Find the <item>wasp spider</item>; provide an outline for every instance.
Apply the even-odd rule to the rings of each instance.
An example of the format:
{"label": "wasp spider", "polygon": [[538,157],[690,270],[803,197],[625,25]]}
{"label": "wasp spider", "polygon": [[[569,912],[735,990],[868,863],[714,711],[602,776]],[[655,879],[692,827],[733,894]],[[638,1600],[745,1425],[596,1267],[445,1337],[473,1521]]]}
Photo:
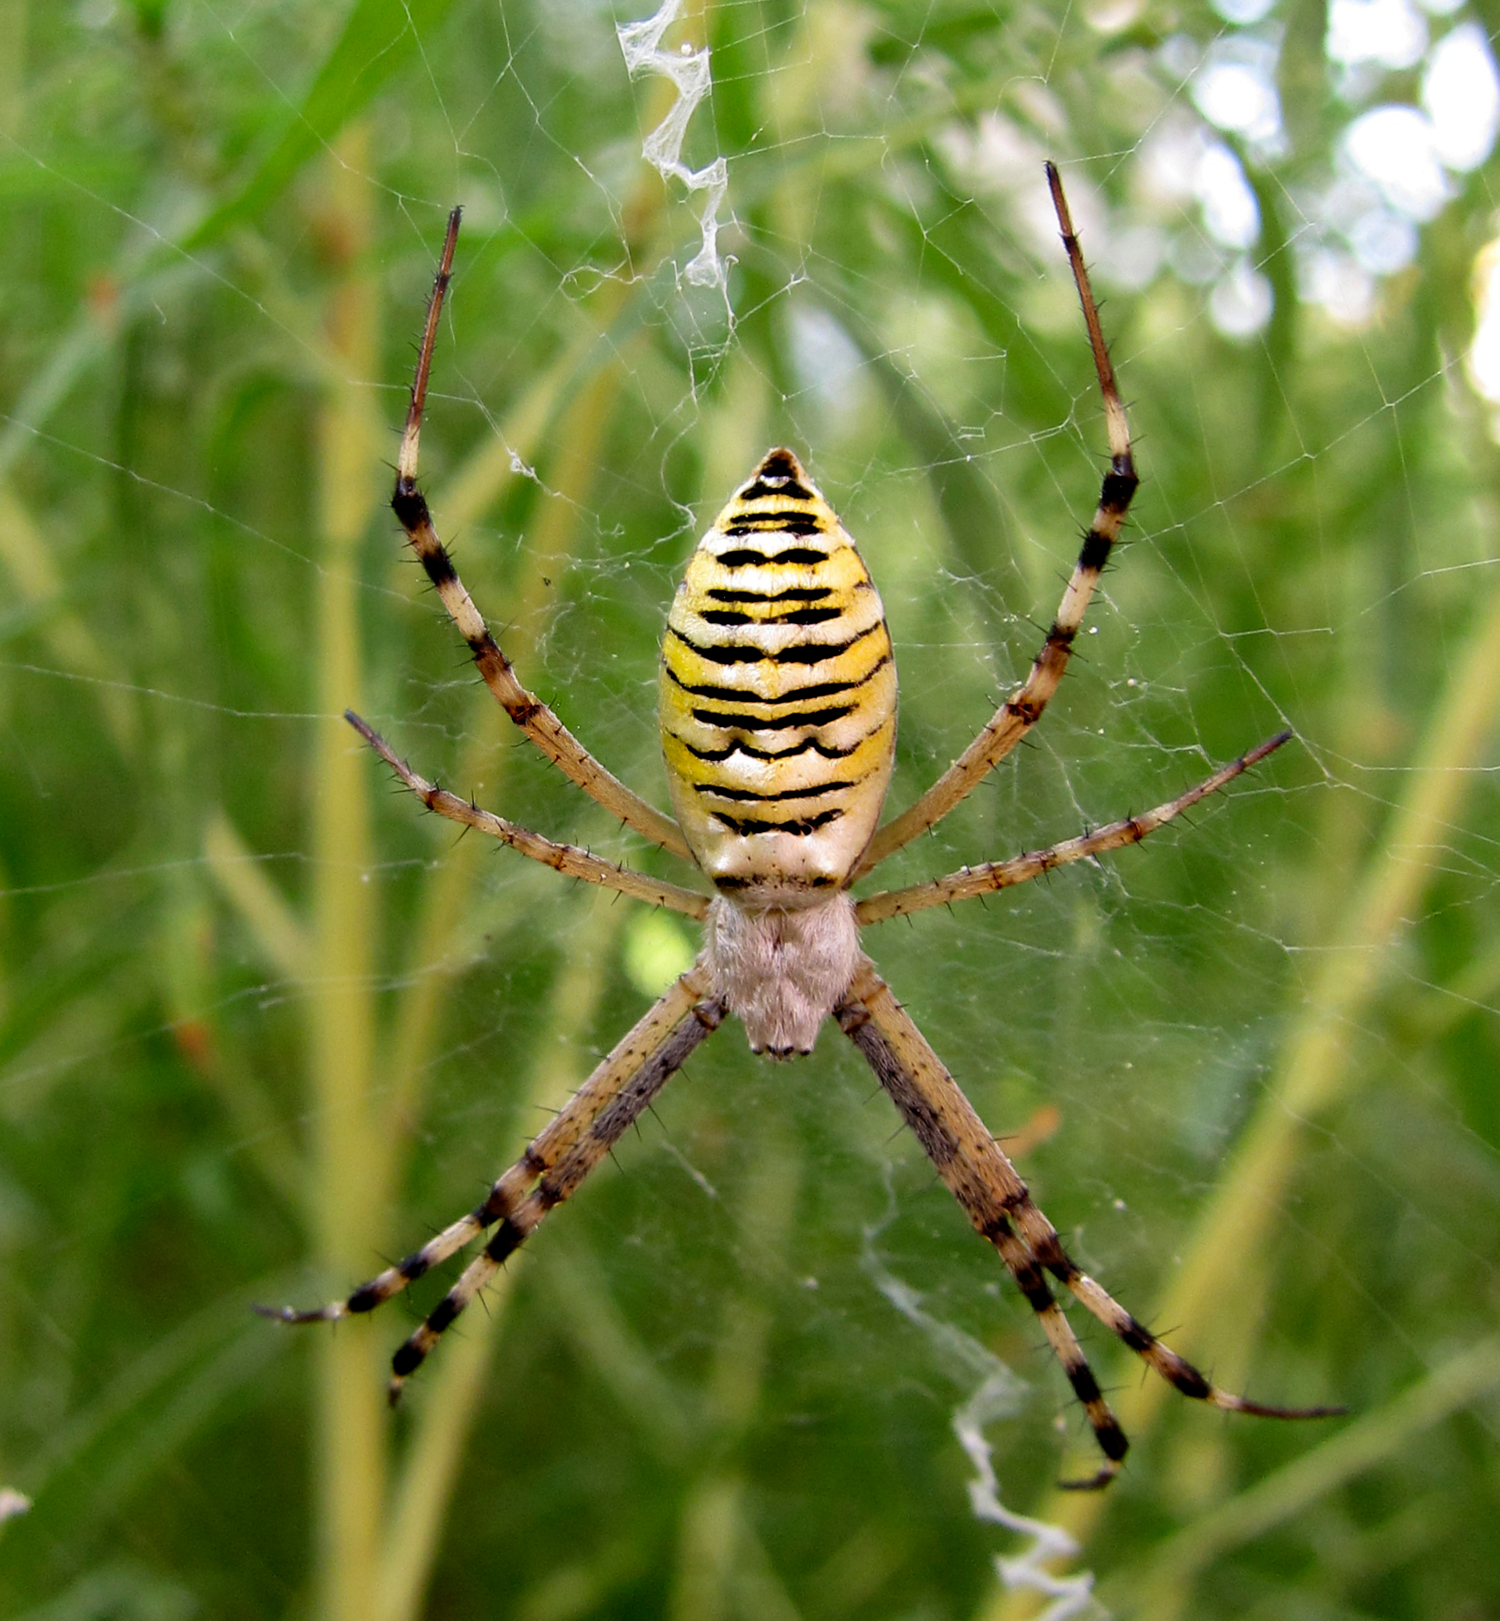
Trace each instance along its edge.
{"label": "wasp spider", "polygon": [[1103,1487],[1117,1472],[1128,1444],[1048,1283],[1048,1274],[1179,1392],[1225,1410],[1293,1419],[1337,1410],[1269,1407],[1223,1391],[1163,1343],[1073,1263],[1013,1165],[858,944],[861,925],[1025,882],[1056,867],[1139,841],[1282,746],[1289,732],[1271,738],[1168,804],[1046,849],[855,900],[849,887],[953,809],[1035,725],[1064,672],[1076,634],[1137,487],[1127,423],[1056,167],[1047,166],[1051,193],[1083,310],[1106,412],[1111,460],[1094,518],[1050,631],[1027,677],[958,760],[904,813],[876,827],[893,764],[898,684],[880,598],[849,535],[789,449],[770,450],[695,549],[668,616],[659,673],[661,734],[674,820],[648,805],[594,760],[547,706],[525,689],[461,583],[416,483],[419,437],[434,342],[455,250],[460,210],[451,214],[421,347],[391,506],[491,691],[515,724],[581,788],[638,834],[691,863],[715,886],[716,896],[654,880],[519,827],[422,779],[356,714],[347,719],[428,808],[560,871],[705,922],[704,951],[604,1060],[476,1209],[339,1302],[314,1310],[272,1312],[286,1322],[328,1321],[369,1311],[487,1232],[488,1243],[393,1357],[392,1401],[446,1330],[552,1209],[566,1200],[696,1048],[731,1012],[743,1021],[752,1050],[779,1058],[810,1052],[822,1021],[831,1015],[862,1054],[978,1232],[994,1246],[1036,1315],[1086,1413],[1105,1463],[1078,1487]]}

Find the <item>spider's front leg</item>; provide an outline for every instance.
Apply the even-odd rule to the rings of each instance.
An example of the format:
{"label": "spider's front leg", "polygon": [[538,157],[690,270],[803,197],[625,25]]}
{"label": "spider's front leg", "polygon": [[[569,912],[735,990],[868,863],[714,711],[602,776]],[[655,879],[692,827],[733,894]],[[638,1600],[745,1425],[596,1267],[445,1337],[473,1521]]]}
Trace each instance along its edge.
{"label": "spider's front leg", "polygon": [[441,258],[430,301],[399,455],[397,477],[391,505],[427,575],[468,646],[485,683],[517,727],[579,787],[636,832],[680,857],[691,859],[685,839],[675,822],[632,792],[589,754],[549,708],[520,683],[509,660],[493,637],[459,577],[451,557],[438,536],[426,500],[417,483],[420,431],[441,309],[449,285],[462,211],[456,207],[450,214]]}
{"label": "spider's front leg", "polygon": [[346,1299],[308,1310],[257,1307],[262,1314],[290,1324],[331,1321],[371,1311],[490,1229],[496,1229],[486,1246],[392,1358],[391,1402],[440,1337],[512,1253],[532,1234],[548,1212],[566,1200],[724,1017],[724,1007],[709,996],[709,978],[701,963],[683,975],[610,1052],[551,1123],[533,1140],[516,1164],[493,1184],[484,1202],[419,1249],[353,1291]]}
{"label": "spider's front leg", "polygon": [[1111,469],[1103,478],[1095,514],[1045,641],[1022,685],[1001,705],[972,744],[911,807],[878,830],[851,877],[856,880],[951,812],[1016,745],[1037,722],[1064,675],[1093,593],[1122,529],[1138,484],[1127,419],[1058,170],[1050,161],[1045,168],[1054,207],[1085,319],[1106,416]]}

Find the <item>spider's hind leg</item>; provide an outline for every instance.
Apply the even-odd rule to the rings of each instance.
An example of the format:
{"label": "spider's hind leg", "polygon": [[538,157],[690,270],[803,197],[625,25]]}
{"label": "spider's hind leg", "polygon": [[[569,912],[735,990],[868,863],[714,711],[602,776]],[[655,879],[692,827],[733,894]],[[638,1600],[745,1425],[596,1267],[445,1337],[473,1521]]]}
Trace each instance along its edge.
{"label": "spider's hind leg", "polygon": [[511,1168],[494,1183],[485,1201],[409,1256],[355,1289],[346,1299],[313,1309],[257,1308],[262,1314],[289,1324],[333,1321],[370,1311],[495,1226],[491,1241],[393,1358],[392,1399],[441,1334],[505,1260],[529,1237],[549,1209],[566,1199],[724,1016],[722,1005],[707,998],[709,977],[700,963],[683,975],[622,1039]]}
{"label": "spider's hind leg", "polygon": [[1226,1411],[1289,1419],[1332,1416],[1344,1411],[1338,1407],[1287,1408],[1258,1403],[1218,1388],[1197,1368],[1161,1342],[1070,1259],[1050,1221],[1033,1202],[1026,1185],[908,1015],[866,958],[836,1016],[859,1048],[977,1230],[994,1245],[1035,1312],[1087,1414],[1106,1463],[1090,1480],[1067,1483],[1084,1489],[1105,1486],[1117,1471],[1129,1445],[1045,1279],[1050,1271],[1085,1308],[1181,1394]]}
{"label": "spider's hind leg", "polygon": [[1062,1483],[1071,1489],[1098,1490],[1115,1478],[1130,1442],[1102,1393],[1072,1328],[1053,1295],[1042,1266],[1011,1219],[1019,1201],[1026,1198],[1025,1186],[974,1110],[866,958],[844,1001],[834,1012],[841,1027],[859,1049],[978,1232],[992,1244],[1026,1298],[1084,1410],[1105,1461],[1092,1477]]}
{"label": "spider's hind leg", "polygon": [[1346,1409],[1337,1405],[1295,1408],[1259,1403],[1215,1386],[1198,1368],[1168,1347],[1087,1274],[1081,1271],[1067,1254],[1053,1225],[1028,1195],[1015,1206],[1015,1222],[1032,1254],[1085,1308],[1179,1393],[1225,1411],[1286,1419],[1320,1418],[1342,1414]]}
{"label": "spider's hind leg", "polygon": [[[389,1396],[394,1406],[408,1377],[416,1371],[442,1335],[555,1207],[569,1198],[703,1040],[718,1027],[726,1013],[723,1003],[702,997],[706,976],[698,968],[685,975],[648,1016],[657,1026],[644,1042],[640,1038],[643,1021],[616,1048],[594,1074],[612,1068],[615,1077],[608,1093],[582,1120],[577,1119],[580,1093],[528,1150],[531,1154],[550,1133],[561,1133],[567,1141],[527,1196],[503,1217],[487,1245],[393,1356]],[[689,994],[689,1005],[668,1021],[660,1017],[664,1002],[683,991]]]}

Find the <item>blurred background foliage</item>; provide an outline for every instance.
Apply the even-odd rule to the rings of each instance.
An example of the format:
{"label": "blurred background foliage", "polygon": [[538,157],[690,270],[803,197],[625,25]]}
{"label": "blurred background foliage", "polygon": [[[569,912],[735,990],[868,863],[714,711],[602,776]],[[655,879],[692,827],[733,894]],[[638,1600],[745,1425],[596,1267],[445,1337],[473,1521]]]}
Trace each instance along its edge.
{"label": "blurred background foliage", "polygon": [[[0,1481],[33,1501],[0,1531],[0,1612],[37,1621],[185,1617],[1001,1618],[1086,1612],[1085,1583],[1117,1615],[1472,1620],[1500,1615],[1500,1218],[1497,453],[1468,352],[1494,219],[1494,163],[1443,149],[1435,200],[1386,183],[1350,132],[1362,109],[1445,107],[1431,53],[1481,15],[1395,0],[1266,3],[748,0],[687,9],[665,46],[710,47],[714,91],[688,122],[685,164],[728,158],[721,287],[687,281],[703,203],[641,158],[676,93],[661,75],[627,76],[608,7],[509,0],[5,0],[0,11],[0,712]],[[426,486],[469,585],[527,678],[619,775],[660,804],[654,646],[693,537],[769,443],[796,446],[861,543],[887,603],[903,677],[898,802],[958,753],[1035,652],[1097,490],[1104,436],[1081,320],[1040,196],[1041,155],[1061,160],[1100,286],[1146,479],[1130,537],[1046,723],[948,824],[891,863],[895,882],[1036,846],[1166,798],[1284,724],[1298,741],[1193,818],[1097,868],[871,932],[870,948],[1088,1268],[1226,1383],[1272,1401],[1348,1403],[1350,1418],[1312,1427],[1225,1420],[1158,1392],[1096,1328],[1078,1324],[1137,1444],[1106,1500],[1061,1498],[1052,1484],[1088,1459],[1087,1435],[1030,1317],[834,1030],[808,1062],[771,1067],[726,1029],[387,1415],[383,1363],[439,1280],[366,1321],[292,1335],[249,1315],[251,1302],[329,1298],[464,1209],[694,949],[678,922],[580,891],[418,814],[338,718],[356,704],[420,767],[535,828],[668,873],[508,733],[407,559],[383,500],[446,208],[468,208],[423,449]],[[970,1502],[980,1424],[1006,1508],[1067,1526],[1072,1559]],[[1394,17],[1416,47],[1371,47]]]}

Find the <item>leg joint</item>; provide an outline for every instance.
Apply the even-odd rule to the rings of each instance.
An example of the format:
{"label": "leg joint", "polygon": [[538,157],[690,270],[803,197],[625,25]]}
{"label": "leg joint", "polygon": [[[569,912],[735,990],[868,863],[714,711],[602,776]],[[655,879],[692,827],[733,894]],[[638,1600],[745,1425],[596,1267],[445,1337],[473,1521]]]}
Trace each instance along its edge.
{"label": "leg joint", "polygon": [[1075,1366],[1067,1367],[1065,1371],[1074,1392],[1080,1402],[1088,1408],[1101,1399],[1101,1392],[1094,1374],[1086,1362],[1081,1361]]}
{"label": "leg joint", "polygon": [[715,1032],[724,1019],[726,1012],[725,1006],[721,1001],[709,999],[695,1004],[692,1010],[693,1017],[709,1033]]}
{"label": "leg joint", "polygon": [[1040,1263],[1064,1284],[1071,1284],[1080,1277],[1079,1269],[1063,1249],[1059,1240],[1055,1234],[1048,1234],[1032,1244],[1033,1251]]}
{"label": "leg joint", "polygon": [[1113,538],[1100,532],[1098,528],[1091,528],[1085,538],[1079,557],[1080,570],[1097,575],[1102,572],[1112,550]]}
{"label": "leg joint", "polygon": [[409,533],[430,524],[430,514],[427,504],[414,479],[402,477],[398,479],[391,502],[391,508],[404,529]]}
{"label": "leg joint", "polygon": [[1106,1417],[1093,1422],[1093,1429],[1098,1445],[1108,1459],[1115,1464],[1122,1461],[1129,1449],[1129,1440],[1113,1414]]}
{"label": "leg joint", "polygon": [[502,1263],[519,1248],[527,1234],[510,1219],[506,1217],[501,1223],[487,1245],[484,1252],[492,1262]]}
{"label": "leg joint", "polygon": [[392,1358],[391,1365],[393,1374],[399,1379],[403,1379],[413,1373],[420,1366],[426,1355],[425,1347],[413,1337],[398,1347]]}
{"label": "leg joint", "polygon": [[834,1015],[843,1033],[851,1037],[871,1021],[872,1015],[868,1007],[861,1001],[851,1001],[841,1005],[834,1010]]}
{"label": "leg joint", "polygon": [[1129,1349],[1138,1353],[1143,1353],[1157,1344],[1155,1336],[1131,1315],[1123,1327],[1117,1330],[1118,1336]]}
{"label": "leg joint", "polygon": [[441,1299],[430,1313],[425,1325],[427,1332],[432,1335],[442,1334],[457,1317],[462,1309],[462,1303],[456,1299],[451,1291]]}
{"label": "leg joint", "polygon": [[1113,459],[1111,472],[1104,477],[1099,505],[1103,510],[1114,515],[1123,515],[1128,508],[1138,485],[1138,478],[1134,470],[1132,461],[1128,454]]}
{"label": "leg joint", "polygon": [[409,1283],[423,1276],[432,1264],[424,1250],[418,1250],[404,1258],[398,1265],[397,1269],[403,1279]]}
{"label": "leg joint", "polygon": [[1175,1358],[1163,1369],[1169,1381],[1178,1392],[1188,1398],[1204,1400],[1212,1394],[1212,1387],[1207,1378],[1196,1368],[1179,1358]]}
{"label": "leg joint", "polygon": [[1040,1269],[1029,1260],[1013,1266],[1013,1272],[1018,1286],[1034,1311],[1042,1313],[1055,1309],[1055,1301]]}

